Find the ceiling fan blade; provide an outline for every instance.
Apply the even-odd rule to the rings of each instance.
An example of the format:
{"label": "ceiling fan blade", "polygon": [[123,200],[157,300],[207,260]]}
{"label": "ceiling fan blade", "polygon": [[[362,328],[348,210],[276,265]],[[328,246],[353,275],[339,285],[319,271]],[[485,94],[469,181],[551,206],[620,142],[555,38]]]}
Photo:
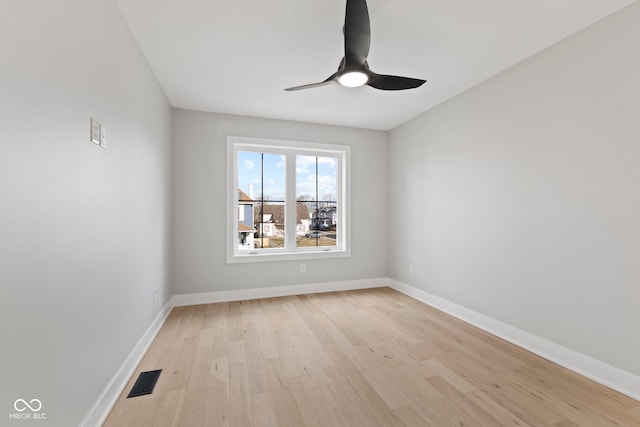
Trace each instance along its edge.
{"label": "ceiling fan blade", "polygon": [[335,74],[330,77],[324,81],[320,82],[303,85],[287,88],[283,90],[287,91],[295,91],[309,89],[324,86],[329,84],[334,83],[334,81],[336,74]]}
{"label": "ceiling fan blade", "polygon": [[345,23],[343,28],[345,45],[345,63],[346,67],[361,66],[367,58],[370,47],[370,22],[366,0],[347,0],[346,4]]}
{"label": "ceiling fan blade", "polygon": [[384,90],[401,90],[417,88],[426,82],[426,80],[398,76],[386,75],[382,75],[371,72],[369,72],[369,80],[366,84],[377,89]]}

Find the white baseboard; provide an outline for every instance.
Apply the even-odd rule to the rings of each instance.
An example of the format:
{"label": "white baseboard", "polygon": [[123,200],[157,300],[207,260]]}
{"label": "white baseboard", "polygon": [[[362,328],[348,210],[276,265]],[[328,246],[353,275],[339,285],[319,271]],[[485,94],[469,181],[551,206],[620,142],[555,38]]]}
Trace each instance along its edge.
{"label": "white baseboard", "polygon": [[105,388],[94,404],[91,409],[80,423],[80,427],[97,427],[103,424],[112,408],[152,342],[165,321],[170,312],[172,307],[169,300],[161,310],[135,346],[109,383]]}
{"label": "white baseboard", "polygon": [[375,278],[373,279],[367,279],[333,282],[318,283],[299,285],[247,289],[220,291],[191,294],[183,294],[175,295],[171,298],[170,302],[173,307],[224,302],[278,297],[296,295],[353,290],[388,286],[389,278]]}
{"label": "white baseboard", "polygon": [[566,368],[635,399],[640,401],[640,377],[574,351],[469,309],[409,285],[392,279],[387,279],[389,287],[451,315],[527,350]]}

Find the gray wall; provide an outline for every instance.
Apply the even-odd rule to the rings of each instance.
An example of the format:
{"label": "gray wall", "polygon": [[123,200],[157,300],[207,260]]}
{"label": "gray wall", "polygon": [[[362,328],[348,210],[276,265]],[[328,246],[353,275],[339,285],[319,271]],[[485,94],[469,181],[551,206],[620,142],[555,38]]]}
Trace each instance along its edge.
{"label": "gray wall", "polygon": [[[388,133],[376,131],[198,112],[174,109],[173,120],[173,262],[173,281],[175,294],[257,288],[382,277],[387,277],[388,178]],[[227,135],[267,138],[350,145],[352,152],[352,257],[326,260],[305,260],[307,273],[299,273],[299,261],[226,264],[225,239],[226,213],[226,139]]]}
{"label": "gray wall", "polygon": [[[0,310],[0,424],[6,425],[15,399],[41,399],[48,421],[32,425],[73,426],[80,422],[169,297],[168,258],[170,168],[170,106],[111,0],[79,1],[56,2],[46,1],[3,1],[0,22]],[[89,116],[97,117],[109,130],[106,151],[89,142]],[[158,288],[158,299],[153,303],[152,288]]]}
{"label": "gray wall", "polygon": [[[390,273],[391,277],[637,375],[640,374],[640,343],[633,337],[640,322],[640,166],[640,56],[638,52],[640,4],[635,4],[457,97],[393,130],[390,137]],[[414,275],[409,274],[408,264],[415,265]]]}

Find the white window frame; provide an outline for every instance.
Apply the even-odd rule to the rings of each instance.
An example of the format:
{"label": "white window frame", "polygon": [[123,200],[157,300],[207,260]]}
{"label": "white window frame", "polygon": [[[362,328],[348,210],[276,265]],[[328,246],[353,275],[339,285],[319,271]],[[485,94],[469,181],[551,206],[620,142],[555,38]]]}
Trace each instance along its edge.
{"label": "white window frame", "polygon": [[[234,136],[227,136],[227,204],[226,233],[227,263],[235,263],[334,258],[351,256],[351,246],[350,155],[350,147],[345,145],[327,144]],[[238,228],[238,151],[272,152],[285,155],[285,232],[286,240],[284,248],[267,248],[250,251],[241,251],[238,246],[237,232]],[[338,224],[336,246],[296,247],[296,155],[338,157],[337,196],[336,194]]]}

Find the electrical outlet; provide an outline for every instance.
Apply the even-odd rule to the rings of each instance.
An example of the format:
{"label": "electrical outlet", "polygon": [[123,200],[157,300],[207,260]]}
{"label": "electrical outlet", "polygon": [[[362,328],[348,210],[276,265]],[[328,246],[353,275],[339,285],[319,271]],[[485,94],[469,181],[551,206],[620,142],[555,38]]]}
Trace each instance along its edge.
{"label": "electrical outlet", "polygon": [[412,276],[414,273],[414,268],[413,264],[409,264],[409,272]]}
{"label": "electrical outlet", "polygon": [[156,302],[157,294],[157,288],[153,288],[153,302]]}
{"label": "electrical outlet", "polygon": [[90,118],[90,141],[98,145],[100,145],[100,141],[101,127],[100,123],[95,119],[94,118]]}
{"label": "electrical outlet", "polygon": [[305,273],[306,271],[306,264],[300,264],[300,271],[301,273]]}

